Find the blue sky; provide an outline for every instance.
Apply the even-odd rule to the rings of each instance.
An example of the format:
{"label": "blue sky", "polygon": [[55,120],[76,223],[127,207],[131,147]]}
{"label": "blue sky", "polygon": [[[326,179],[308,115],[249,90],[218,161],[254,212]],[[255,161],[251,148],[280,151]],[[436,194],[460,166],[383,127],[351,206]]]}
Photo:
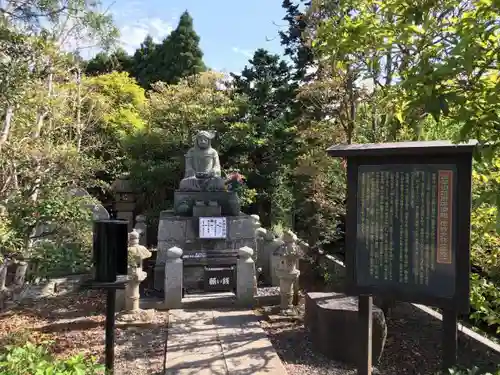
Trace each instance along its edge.
{"label": "blue sky", "polygon": [[169,34],[176,26],[179,18],[184,10],[188,10],[194,20],[194,27],[201,39],[200,43],[204,54],[205,63],[211,68],[219,71],[232,72],[240,72],[257,48],[265,48],[274,53],[282,54],[278,33],[280,26],[284,29],[285,22],[281,20],[285,13],[281,6],[282,0],[147,0],[140,1],[133,0],[106,0],[109,7],[122,34],[121,41],[124,48],[131,53],[138,47],[148,33],[158,42]]}

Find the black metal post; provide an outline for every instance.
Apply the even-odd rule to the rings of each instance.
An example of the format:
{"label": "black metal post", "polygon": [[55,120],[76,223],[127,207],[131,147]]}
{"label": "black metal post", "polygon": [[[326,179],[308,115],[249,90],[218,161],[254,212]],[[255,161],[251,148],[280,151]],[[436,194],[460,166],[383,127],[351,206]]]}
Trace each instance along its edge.
{"label": "black metal post", "polygon": [[372,295],[360,295],[358,301],[358,310],[359,342],[360,348],[357,372],[358,375],[372,375],[372,325],[373,319],[372,315],[373,299]]}
{"label": "black metal post", "polygon": [[443,318],[442,325],[443,329],[442,336],[442,356],[443,369],[445,373],[448,373],[448,369],[454,367],[456,364],[457,359],[458,343],[457,324],[458,326],[458,315],[456,311],[452,309],[443,309],[442,313]]}
{"label": "black metal post", "polygon": [[106,370],[108,375],[112,375],[114,371],[114,352],[115,330],[115,312],[116,290],[115,288],[109,288],[107,291],[106,314],[105,329],[105,364]]}

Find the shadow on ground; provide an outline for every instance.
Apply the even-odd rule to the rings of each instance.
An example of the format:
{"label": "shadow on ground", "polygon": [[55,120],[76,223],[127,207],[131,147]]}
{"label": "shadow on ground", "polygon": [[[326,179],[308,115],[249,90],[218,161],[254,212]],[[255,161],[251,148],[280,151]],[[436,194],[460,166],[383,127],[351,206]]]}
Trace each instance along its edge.
{"label": "shadow on ground", "polygon": [[[407,303],[397,303],[387,320],[388,326],[387,342],[380,363],[375,365],[380,373],[386,375],[431,375],[441,372],[441,322],[412,305]],[[263,324],[273,344],[282,360],[295,366],[304,366],[311,369],[311,373],[318,374],[329,374],[348,375],[356,373],[354,366],[336,362],[325,357],[314,350],[311,340],[302,323],[280,322],[282,323],[267,323]],[[481,369],[481,373],[488,372],[494,372],[500,362],[500,354],[459,332],[458,365],[468,368],[476,366]]]}

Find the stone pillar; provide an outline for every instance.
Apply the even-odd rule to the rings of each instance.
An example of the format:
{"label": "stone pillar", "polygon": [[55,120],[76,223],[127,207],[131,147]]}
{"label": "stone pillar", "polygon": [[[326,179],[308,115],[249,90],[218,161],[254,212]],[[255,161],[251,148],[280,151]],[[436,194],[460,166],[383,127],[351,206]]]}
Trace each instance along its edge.
{"label": "stone pillar", "polygon": [[146,278],[147,274],[141,268],[137,267],[130,267],[128,274],[130,278],[126,285],[125,292],[125,310],[128,312],[135,312],[140,310],[140,283]]}
{"label": "stone pillar", "polygon": [[182,304],[183,276],[183,262],[182,258],[183,250],[177,247],[172,247],[167,250],[167,257],[165,265],[164,294],[165,292],[164,307],[170,309],[181,308]]}
{"label": "stone pillar", "polygon": [[237,280],[236,291],[238,303],[244,305],[252,305],[254,302],[255,280],[255,264],[252,258],[254,252],[252,248],[245,246],[238,249],[237,273]]}

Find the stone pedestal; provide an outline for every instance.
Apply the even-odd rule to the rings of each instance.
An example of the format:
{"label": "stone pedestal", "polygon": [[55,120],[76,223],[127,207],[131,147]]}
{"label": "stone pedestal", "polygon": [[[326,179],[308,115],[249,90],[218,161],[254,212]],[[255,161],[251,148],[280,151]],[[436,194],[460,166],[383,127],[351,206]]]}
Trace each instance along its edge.
{"label": "stone pedestal", "polygon": [[140,289],[140,284],[147,276],[146,272],[145,272],[139,267],[130,267],[128,274],[130,278],[126,286],[125,291],[125,310],[128,312],[134,311],[138,311],[140,308],[139,301],[140,303],[140,294],[139,287]]}
{"label": "stone pedestal", "polygon": [[223,216],[238,216],[240,213],[240,209],[239,198],[235,192],[223,191],[208,191],[200,192],[174,191],[174,210],[177,215],[190,217],[197,213],[193,211],[195,205],[202,206],[201,202],[210,207],[214,207],[213,210],[215,210],[216,205],[211,205],[210,202],[215,202],[220,208],[216,210]]}
{"label": "stone pedestal", "polygon": [[165,266],[164,287],[165,292],[164,307],[170,309],[180,308],[182,305],[183,283],[183,262],[182,258],[183,250],[177,247],[168,248],[167,254],[166,252],[167,257]]}
{"label": "stone pedestal", "polygon": [[[313,347],[324,355],[331,359],[347,363],[356,364],[359,356],[358,313],[358,297],[351,297],[337,293],[307,293],[305,303],[305,326],[309,333]],[[384,314],[380,308],[373,306],[372,354],[374,365],[379,361],[383,351],[387,334],[387,327]]]}
{"label": "stone pedestal", "polygon": [[295,293],[295,290],[294,286],[297,282],[300,274],[299,270],[296,269],[292,271],[280,271],[278,270],[277,274],[279,278],[280,294],[280,308],[284,313],[291,311],[293,308],[293,297]]}
{"label": "stone pedestal", "polygon": [[183,250],[184,266],[184,287],[188,291],[203,288],[204,266],[236,266],[237,261],[238,249],[245,246],[255,249],[256,245],[255,233],[256,227],[255,219],[248,215],[234,216],[227,216],[227,238],[215,240],[199,240],[199,218],[177,216],[171,211],[161,211],[158,232],[158,242],[155,268],[154,285],[155,290],[162,292],[164,288],[165,263],[168,249],[172,247],[178,247]]}
{"label": "stone pedestal", "polygon": [[255,272],[255,264],[252,258],[254,252],[252,248],[245,246],[238,249],[237,274],[237,299],[239,304],[244,305],[251,305],[254,303],[255,293],[254,282],[256,273]]}

